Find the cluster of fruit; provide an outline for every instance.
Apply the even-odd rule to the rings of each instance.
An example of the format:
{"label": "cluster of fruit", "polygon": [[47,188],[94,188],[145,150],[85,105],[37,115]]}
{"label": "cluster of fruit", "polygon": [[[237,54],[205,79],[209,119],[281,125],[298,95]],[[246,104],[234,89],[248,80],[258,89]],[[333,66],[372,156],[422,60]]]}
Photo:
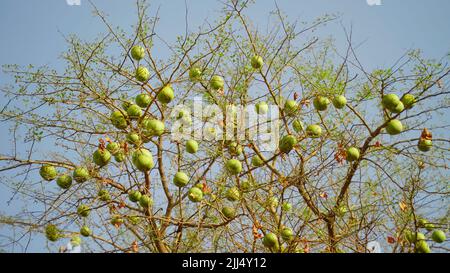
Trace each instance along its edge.
{"label": "cluster of fruit", "polygon": [[[411,244],[414,244],[414,250],[419,253],[430,253],[431,250],[426,241],[426,238],[424,234],[420,232],[415,232],[407,229],[404,233],[406,241]],[[432,240],[437,243],[441,243],[445,242],[446,238],[445,232],[441,230],[435,228],[433,224],[422,218],[418,222],[418,227],[426,229],[428,232],[432,232],[431,237]]]}

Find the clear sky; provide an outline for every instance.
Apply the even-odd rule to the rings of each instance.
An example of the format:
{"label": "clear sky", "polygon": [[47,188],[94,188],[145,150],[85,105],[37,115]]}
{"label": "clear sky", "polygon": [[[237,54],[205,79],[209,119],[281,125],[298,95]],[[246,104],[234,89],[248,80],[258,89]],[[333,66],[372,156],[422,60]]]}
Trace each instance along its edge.
{"label": "clear sky", "polygon": [[[369,5],[366,0],[278,0],[277,3],[281,10],[285,12],[291,20],[310,21],[324,14],[341,14],[342,24],[347,27],[353,26],[353,36],[356,44],[362,43],[357,51],[364,66],[371,68],[389,66],[407,50],[413,48],[421,48],[427,57],[439,58],[448,53],[450,49],[450,18],[448,14],[450,7],[450,0],[380,0],[382,5]],[[106,31],[99,19],[92,16],[92,8],[87,0],[80,0],[81,5],[68,5],[66,0],[0,0],[0,64],[39,65],[48,65],[58,70],[64,69],[57,57],[67,48],[62,34],[76,34],[87,41]],[[152,2],[150,11],[153,15],[159,6],[161,20],[157,30],[166,40],[171,41],[178,35],[184,33],[185,0],[156,0]],[[107,13],[112,24],[127,28],[135,23],[135,0],[92,0],[99,8]],[[211,0],[186,0],[189,11],[189,18],[191,30],[202,24],[206,18],[212,21],[217,17],[221,5],[219,1]],[[275,0],[259,0],[246,11],[255,24],[265,27],[268,12],[275,7]],[[333,35],[336,39],[338,47],[345,47],[345,37],[340,23],[336,22],[325,27],[324,35]],[[0,211],[9,214],[18,203],[8,206],[6,202],[12,194],[0,186]],[[0,71],[0,86],[11,81]],[[0,141],[4,144],[9,137],[7,131],[2,130]],[[37,243],[30,248],[31,252],[42,250]],[[4,146],[0,148],[0,154],[5,152]],[[1,97],[0,105],[5,104]],[[4,125],[0,125],[0,129],[4,129]]]}

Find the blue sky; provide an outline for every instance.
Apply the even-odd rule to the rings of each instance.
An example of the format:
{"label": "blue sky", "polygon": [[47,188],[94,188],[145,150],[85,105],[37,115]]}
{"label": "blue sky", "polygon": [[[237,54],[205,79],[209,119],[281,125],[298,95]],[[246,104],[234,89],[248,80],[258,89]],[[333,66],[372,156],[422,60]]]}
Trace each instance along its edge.
{"label": "blue sky", "polygon": [[[421,48],[425,56],[438,59],[450,51],[450,19],[448,15],[450,8],[450,1],[444,0],[381,0],[382,6],[371,6],[364,0],[278,0],[277,3],[280,8],[291,20],[310,21],[324,14],[341,14],[342,24],[347,27],[353,26],[353,35],[355,43],[359,45],[357,52],[363,64],[370,69],[378,67],[389,66],[407,50],[413,48]],[[0,64],[38,65],[47,65],[62,70],[63,66],[57,57],[67,48],[62,34],[76,34],[85,40],[93,39],[100,33],[106,32],[104,26],[99,19],[92,16],[92,9],[87,0],[81,0],[81,6],[70,6],[63,0],[1,0],[0,5]],[[150,11],[153,15],[159,6],[161,19],[157,31],[169,42],[184,31],[185,0],[152,0]],[[126,29],[135,23],[135,0],[92,0],[98,7],[109,15],[110,22]],[[212,22],[218,15],[221,5],[219,1],[209,0],[186,0],[188,6],[190,26],[193,30],[207,19]],[[275,7],[275,0],[259,0],[246,13],[255,24],[265,28],[268,12]],[[321,35],[333,35],[336,39],[338,47],[345,48],[345,37],[341,25],[337,22],[326,27]],[[0,207],[3,212],[11,212],[16,209],[5,204],[12,194],[0,187]],[[0,71],[0,86],[11,81]],[[4,142],[8,138],[7,131],[3,131],[0,141]],[[39,250],[39,245],[34,245],[30,250]],[[2,146],[0,154],[6,152]],[[4,103],[0,97],[0,106]]]}

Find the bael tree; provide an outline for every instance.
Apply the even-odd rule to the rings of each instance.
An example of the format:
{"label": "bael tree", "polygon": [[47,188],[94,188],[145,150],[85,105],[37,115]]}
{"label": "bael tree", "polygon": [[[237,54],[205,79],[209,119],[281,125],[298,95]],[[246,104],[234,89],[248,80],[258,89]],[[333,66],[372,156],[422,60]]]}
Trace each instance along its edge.
{"label": "bael tree", "polygon": [[[4,71],[15,78],[15,84],[1,89],[5,99],[0,118],[10,129],[10,144],[3,146],[1,156],[2,183],[14,192],[13,198],[20,198],[29,205],[16,215],[3,215],[0,221],[14,232],[14,236],[1,241],[4,247],[20,245],[30,237],[45,234],[50,251],[58,248],[57,240],[70,239],[73,245],[82,244],[85,251],[133,252],[368,252],[368,242],[379,241],[387,252],[415,252],[446,251],[445,237],[448,215],[448,106],[449,68],[445,57],[439,61],[424,59],[418,50],[408,51],[390,67],[368,71],[359,61],[352,43],[351,33],[346,33],[347,47],[342,54],[329,39],[321,39],[313,35],[315,30],[337,18],[327,15],[310,24],[297,25],[289,22],[278,8],[271,15],[278,22],[264,34],[244,15],[249,1],[234,1],[223,4],[223,16],[193,32],[188,31],[171,45],[156,33],[157,17],[149,17],[149,5],[142,0],[137,3],[138,18],[134,33],[128,33],[110,25],[107,18],[94,6],[95,13],[106,25],[108,31],[93,42],[82,41],[75,36],[67,37],[69,48],[62,56],[66,63],[65,71],[55,71],[47,67],[23,68],[13,65],[4,66]],[[272,105],[278,113],[278,119],[269,121],[278,124],[277,147],[272,151],[262,150],[258,143],[249,138],[219,139],[215,130],[204,126],[213,115],[197,120],[189,110],[172,111],[182,104],[192,105],[192,97],[200,97],[225,113],[228,105],[246,105],[262,117]],[[187,131],[188,138],[174,140],[171,125],[178,121],[185,125],[181,129],[200,123],[193,131],[207,131],[213,138],[196,138]],[[236,120],[224,119],[216,123],[216,128],[237,124]],[[171,53],[169,58],[160,59],[157,52],[163,48]]]}

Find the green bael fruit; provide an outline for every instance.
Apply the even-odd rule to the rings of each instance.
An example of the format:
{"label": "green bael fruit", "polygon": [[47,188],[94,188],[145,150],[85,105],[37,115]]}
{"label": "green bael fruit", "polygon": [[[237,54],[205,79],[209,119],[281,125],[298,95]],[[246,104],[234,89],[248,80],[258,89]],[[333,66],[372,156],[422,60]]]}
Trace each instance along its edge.
{"label": "green bael fruit", "polygon": [[128,197],[130,201],[135,203],[139,201],[141,197],[142,196],[140,192],[136,190],[133,190],[129,192]]}
{"label": "green bael fruit", "polygon": [[135,151],[132,156],[132,162],[135,167],[139,170],[143,172],[144,172],[148,171],[154,167],[154,164],[152,154],[147,150],[142,148]]}
{"label": "green bael fruit", "polygon": [[211,78],[210,82],[210,86],[212,89],[217,90],[222,89],[224,86],[224,80],[221,76],[215,75]]}
{"label": "green bael fruit", "polygon": [[230,173],[235,174],[239,174],[242,170],[242,165],[240,161],[236,159],[231,159],[227,161],[226,166],[227,169]]}
{"label": "green bael fruit", "polygon": [[418,144],[418,149],[423,152],[427,152],[431,150],[432,146],[432,140],[426,139],[424,139],[420,138]]}
{"label": "green bael fruit", "polygon": [[144,83],[148,81],[150,77],[150,73],[146,67],[140,66],[136,69],[135,76],[136,80],[137,80]]}
{"label": "green bael fruit", "polygon": [[148,208],[153,205],[153,201],[151,197],[150,199],[150,196],[146,195],[142,195],[140,199],[139,200],[139,204],[144,208]]}
{"label": "green bael fruit", "polygon": [[177,172],[174,177],[173,179],[173,183],[178,187],[183,187],[187,185],[189,181],[189,177],[186,173],[182,172]]}
{"label": "green bael fruit", "polygon": [[223,215],[224,215],[226,219],[231,219],[235,217],[235,209],[231,207],[223,207],[221,211]]}
{"label": "green bael fruit", "polygon": [[262,101],[263,102],[258,102],[255,106],[256,112],[259,114],[266,114],[268,111],[268,104],[266,102]]}
{"label": "green bael fruit", "polygon": [[111,223],[113,225],[119,225],[123,223],[124,223],[124,219],[119,215],[113,215],[111,218],[110,224]]}
{"label": "green bael fruit", "polygon": [[63,189],[69,189],[72,184],[72,177],[66,174],[59,176],[56,181],[58,186]]}
{"label": "green bael fruit", "polygon": [[199,147],[199,146],[197,142],[198,141],[192,140],[188,140],[186,143],[186,151],[189,153],[193,154],[197,152]]}
{"label": "green bael fruit", "polygon": [[142,110],[138,105],[134,104],[130,106],[129,106],[127,110],[127,115],[132,119],[137,119],[141,117],[142,115]]}
{"label": "green bael fruit", "polygon": [[288,212],[292,210],[292,204],[287,202],[284,202],[282,205],[282,210],[286,212]]}
{"label": "green bael fruit", "polygon": [[293,136],[291,135],[287,135],[283,137],[282,138],[279,143],[279,147],[281,152],[285,153],[289,153],[297,143],[297,139]]}
{"label": "green bael fruit", "polygon": [[135,101],[138,106],[142,108],[146,108],[150,105],[151,101],[151,97],[147,94],[145,94],[144,93],[136,96]]}
{"label": "green bael fruit", "polygon": [[58,173],[55,167],[54,167],[50,165],[43,165],[40,169],[39,173],[42,178],[47,181],[51,181],[55,179],[57,177]]}
{"label": "green bael fruit", "polygon": [[73,178],[76,182],[81,183],[85,182],[86,181],[90,178],[89,172],[86,168],[82,167],[79,167],[75,169],[73,173]]}
{"label": "green bael fruit", "polygon": [[387,133],[391,135],[395,135],[399,134],[403,131],[403,127],[401,122],[395,118],[387,123],[386,128]]}
{"label": "green bael fruit", "polygon": [[112,124],[118,129],[124,129],[128,127],[128,122],[125,115],[120,111],[115,111],[111,114],[110,119]]}
{"label": "green bael fruit", "polygon": [[238,188],[236,187],[232,187],[227,191],[226,196],[227,200],[232,201],[230,202],[239,201],[241,197],[241,194]]}
{"label": "green bael fruit", "polygon": [[202,72],[202,70],[200,68],[196,67],[192,67],[189,72],[189,77],[190,81],[195,82],[201,80]]}
{"label": "green bael fruit", "polygon": [[436,242],[437,243],[442,243],[446,241],[446,237],[445,233],[441,230],[434,230],[432,234],[432,240]]}
{"label": "green bael fruit", "polygon": [[251,65],[254,69],[258,69],[262,68],[262,67],[264,64],[263,58],[260,56],[256,55],[251,58]]}
{"label": "green bael fruit", "polygon": [[139,135],[140,134],[134,133],[128,133],[126,137],[126,141],[131,144],[138,145],[141,143],[141,139]]}
{"label": "green bael fruit", "polygon": [[203,191],[197,187],[192,187],[188,192],[188,198],[193,202],[200,202],[203,198]]}
{"label": "green bael fruit", "polygon": [[359,149],[355,147],[351,147],[347,149],[346,153],[346,157],[347,161],[351,162],[355,161],[359,159],[360,155]]}
{"label": "green bael fruit", "polygon": [[318,111],[325,111],[330,103],[329,99],[325,97],[321,96],[318,96],[314,98],[313,103],[314,108]]}
{"label": "green bael fruit", "polygon": [[401,113],[405,108],[403,103],[401,102],[399,102],[395,108],[391,109],[391,112],[396,113]]}
{"label": "green bael fruit", "polygon": [[298,105],[296,101],[294,100],[287,100],[284,105],[284,110],[286,114],[291,115],[296,113],[298,109]]}
{"label": "green bael fruit", "polygon": [[146,119],[142,122],[142,126],[147,137],[148,136],[160,136],[164,133],[165,127],[164,123],[161,121],[154,119]]}
{"label": "green bael fruit", "polygon": [[174,92],[170,84],[168,84],[161,89],[157,96],[157,100],[161,103],[166,104],[170,103],[174,98]]}
{"label": "green bael fruit", "polygon": [[416,99],[414,95],[410,94],[406,94],[402,97],[401,101],[406,109],[410,109],[415,105],[416,101]]}
{"label": "green bael fruit", "polygon": [[50,241],[55,242],[60,238],[61,238],[61,234],[60,230],[55,226],[57,225],[50,224],[46,226],[45,231],[46,238]]}
{"label": "green bael fruit", "polygon": [[416,242],[416,251],[419,253],[430,253],[431,251],[428,245],[425,240],[418,240],[420,241]]}
{"label": "green bael fruit", "polygon": [[307,136],[311,137],[312,138],[318,138],[320,137],[322,133],[322,129],[319,125],[313,124],[311,125],[310,125],[306,128],[306,132]]}
{"label": "green bael fruit", "polygon": [[98,194],[97,194],[100,200],[106,202],[111,200],[111,199],[110,195],[108,191],[104,189],[100,189],[102,190],[99,190]]}
{"label": "green bael fruit", "polygon": [[92,235],[92,233],[89,227],[85,226],[82,226],[80,229],[80,234],[85,237],[88,237]]}
{"label": "green bael fruit", "polygon": [[115,155],[114,156],[115,161],[121,163],[119,162],[123,162],[125,158],[125,154],[121,152],[120,152]]}
{"label": "green bael fruit", "polygon": [[97,149],[93,154],[93,162],[97,165],[101,167],[102,167],[108,164],[111,158],[111,155],[109,151],[105,149]]}
{"label": "green bael fruit", "polygon": [[292,229],[287,227],[284,227],[281,231],[281,238],[286,241],[288,242],[292,240],[294,237],[294,235]]}
{"label": "green bael fruit", "polygon": [[120,144],[116,142],[111,142],[107,144],[106,148],[110,153],[114,155],[115,154],[120,151]]}
{"label": "green bael fruit", "polygon": [[260,156],[256,155],[255,154],[252,158],[251,162],[253,166],[258,167],[260,167],[264,165],[264,161]]}
{"label": "green bael fruit", "polygon": [[82,204],[78,206],[77,210],[77,214],[82,217],[86,217],[89,216],[91,208],[87,205]]}
{"label": "green bael fruit", "polygon": [[70,243],[73,245],[71,246],[76,246],[74,247],[81,245],[82,240],[81,239],[79,236],[73,235],[75,236],[72,236]]}
{"label": "green bael fruit", "polygon": [[344,96],[340,95],[335,97],[334,96],[333,102],[332,100],[333,106],[337,109],[341,109],[345,107],[347,103],[347,99]]}
{"label": "green bael fruit", "polygon": [[136,45],[131,48],[131,55],[133,59],[138,61],[144,58],[145,56],[145,49],[143,47]]}
{"label": "green bael fruit", "polygon": [[401,102],[399,98],[396,94],[386,94],[388,95],[384,95],[382,99],[382,103],[383,107],[391,111],[397,107],[397,105]]}
{"label": "green bael fruit", "polygon": [[278,248],[279,244],[277,236],[273,233],[269,232],[268,234],[267,232],[263,238],[262,242],[264,246],[271,249],[276,248]]}
{"label": "green bael fruit", "polygon": [[293,121],[292,125],[294,130],[298,133],[299,133],[304,131],[304,127],[303,123],[299,120],[297,120],[297,119]]}

